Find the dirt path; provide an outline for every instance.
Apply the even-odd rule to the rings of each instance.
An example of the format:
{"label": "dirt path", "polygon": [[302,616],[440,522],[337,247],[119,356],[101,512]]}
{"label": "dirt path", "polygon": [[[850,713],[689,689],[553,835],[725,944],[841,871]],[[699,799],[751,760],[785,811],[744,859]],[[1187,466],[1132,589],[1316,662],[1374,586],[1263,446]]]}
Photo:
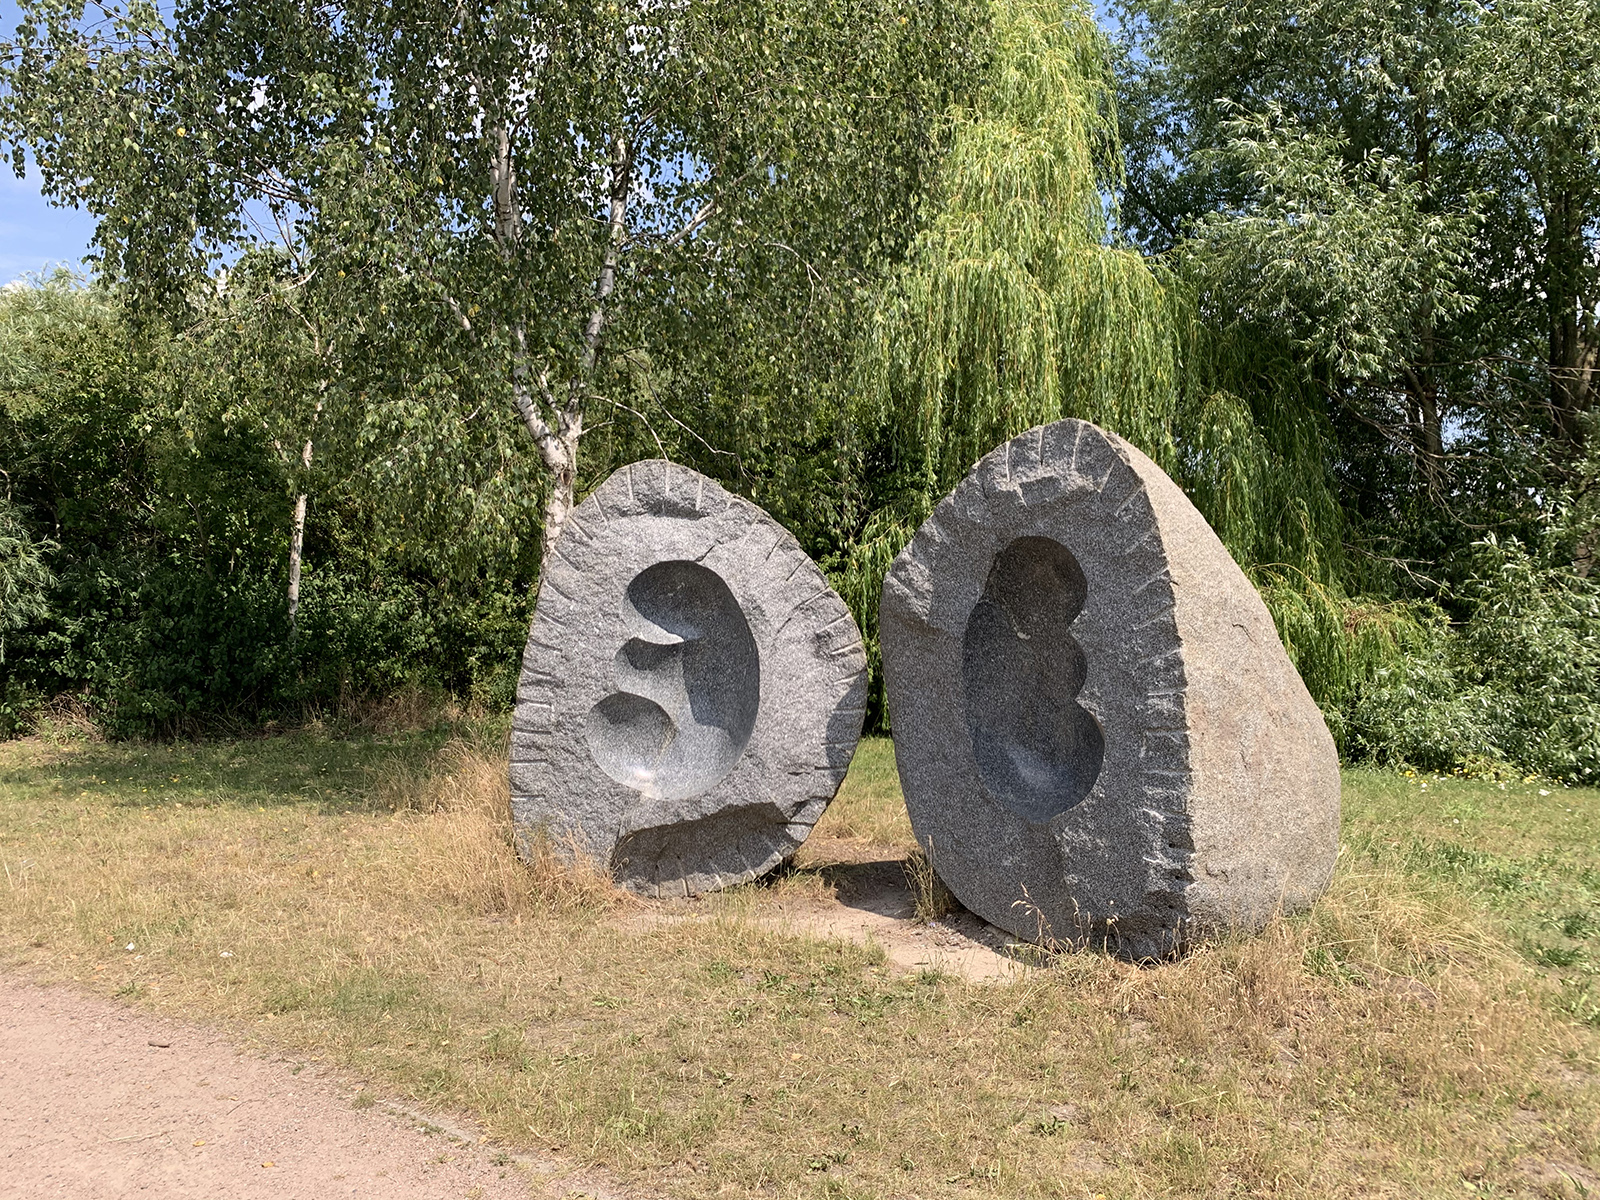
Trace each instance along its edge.
{"label": "dirt path", "polygon": [[0,978],[0,1198],[103,1200],[122,1198],[265,1200],[325,1200],[345,1196],[397,1200],[501,1200],[568,1196],[615,1197],[617,1193],[595,1179],[563,1174],[557,1164],[498,1154],[468,1131],[415,1114],[380,1105],[360,1111],[352,1106],[354,1086],[329,1076],[242,1054],[213,1032],[65,991]]}
{"label": "dirt path", "polygon": [[[123,1199],[325,1200],[345,1196],[390,1200],[525,1200],[529,1197],[624,1200],[617,1186],[592,1173],[579,1174],[557,1160],[508,1155],[482,1143],[475,1131],[386,1102],[358,1110],[355,1083],[309,1064],[271,1062],[239,1051],[215,1031],[68,991],[0,977],[0,1198]],[[1008,980],[1027,970],[1008,936],[963,912],[932,924],[918,924],[901,862],[870,856],[855,862],[834,847],[838,861],[815,866],[832,894],[778,901],[760,922],[815,936],[878,943],[897,970],[937,969],[976,981]],[[689,918],[669,905],[630,918],[647,923]]]}

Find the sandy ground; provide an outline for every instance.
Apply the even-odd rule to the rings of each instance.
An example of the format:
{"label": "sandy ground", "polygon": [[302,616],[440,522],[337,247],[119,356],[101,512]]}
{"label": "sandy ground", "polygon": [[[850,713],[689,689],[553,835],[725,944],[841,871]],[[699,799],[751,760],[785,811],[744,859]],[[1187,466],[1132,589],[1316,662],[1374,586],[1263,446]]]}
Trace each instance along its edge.
{"label": "sandy ground", "polygon": [[240,1053],[214,1032],[61,990],[0,978],[0,1198],[109,1200],[124,1197],[218,1200],[325,1200],[347,1196],[403,1200],[498,1200],[569,1196],[618,1197],[617,1191],[596,1178],[566,1172],[560,1164],[498,1153],[466,1129],[391,1105],[353,1108],[355,1085],[330,1075]]}
{"label": "sandy ground", "polygon": [[[901,972],[933,971],[979,983],[1010,982],[1038,968],[1038,955],[1011,935],[963,909],[931,922],[918,922],[903,858],[881,858],[882,847],[853,845],[841,839],[824,839],[804,868],[822,878],[829,895],[814,897],[799,894],[769,899],[752,919],[758,925],[823,939],[838,939],[882,948],[888,967]],[[651,900],[614,918],[617,928],[626,932],[705,917],[704,898]]]}
{"label": "sandy ground", "polygon": [[906,881],[903,859],[830,863],[816,868],[834,888],[833,900],[782,902],[775,906],[779,912],[767,923],[814,936],[879,944],[891,966],[904,971],[932,970],[978,982],[1011,980],[1030,969],[1014,938],[963,909],[927,924],[915,920],[915,903]]}
{"label": "sandy ground", "polygon": [[[615,1183],[554,1160],[507,1154],[451,1120],[385,1101],[357,1109],[357,1084],[313,1065],[269,1061],[240,1051],[215,1031],[72,992],[0,978],[0,1198],[111,1200],[122,1197],[227,1200],[321,1200],[347,1196],[402,1200],[495,1200],[574,1197],[625,1200]],[[816,867],[830,886],[830,898],[782,900],[763,922],[816,936],[877,943],[899,970],[935,969],[976,981],[1006,980],[1028,970],[1011,938],[966,912],[927,925],[917,922],[900,860],[837,861]],[[690,920],[692,905],[661,904],[633,914],[631,921]]]}

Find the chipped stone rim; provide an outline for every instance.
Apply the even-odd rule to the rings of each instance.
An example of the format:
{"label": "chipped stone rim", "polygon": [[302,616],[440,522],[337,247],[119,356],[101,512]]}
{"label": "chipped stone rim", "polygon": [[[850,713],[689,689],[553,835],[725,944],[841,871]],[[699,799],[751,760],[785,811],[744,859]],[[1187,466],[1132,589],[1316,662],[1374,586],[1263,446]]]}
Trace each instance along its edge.
{"label": "chipped stone rim", "polygon": [[[538,833],[608,864],[624,886],[648,895],[690,894],[755,879],[794,853],[838,790],[858,742],[865,712],[866,660],[861,635],[848,609],[792,535],[763,510],[687,467],[654,458],[618,470],[573,511],[546,562],[523,665],[512,729],[511,772],[513,816],[523,847]],[[654,800],[608,776],[589,752],[581,723],[615,683],[610,672],[612,654],[624,643],[620,602],[628,583],[653,564],[675,560],[695,562],[717,573],[737,600],[759,649],[760,702],[748,742],[733,768],[704,793],[680,800]],[[743,809],[760,831],[696,864],[679,854],[682,878],[628,855],[662,830]],[[651,517],[648,538],[638,526]]]}
{"label": "chipped stone rim", "polygon": [[[1192,878],[1192,849],[1183,797],[1190,778],[1189,741],[1182,714],[1187,681],[1180,651],[1173,580],[1152,500],[1124,440],[1085,422],[1069,419],[1027,431],[987,454],[937,508],[894,562],[885,581],[880,616],[886,689],[906,805],[917,837],[956,896],[977,914],[1018,936],[1067,942],[1110,936],[1141,942],[1151,935],[1174,948],[1183,935],[1183,894]],[[1138,743],[1108,738],[1101,770],[1085,799],[1047,822],[1043,839],[990,795],[979,775],[962,696],[953,704],[925,684],[928,677],[962,678],[963,638],[997,553],[1024,535],[1046,537],[1068,548],[1085,573],[1089,592],[1071,631],[1087,658],[1087,676],[1076,701],[1105,728],[1142,729]],[[1059,866],[1068,888],[1080,892],[1076,912],[1046,911],[1042,897],[1022,896],[995,878],[991,864],[968,857],[936,796],[963,793],[984,824],[1012,835],[1007,843],[1020,854],[1031,837],[1060,851],[1104,842],[1120,846],[1140,859],[1133,890],[1082,888],[1069,860]]]}

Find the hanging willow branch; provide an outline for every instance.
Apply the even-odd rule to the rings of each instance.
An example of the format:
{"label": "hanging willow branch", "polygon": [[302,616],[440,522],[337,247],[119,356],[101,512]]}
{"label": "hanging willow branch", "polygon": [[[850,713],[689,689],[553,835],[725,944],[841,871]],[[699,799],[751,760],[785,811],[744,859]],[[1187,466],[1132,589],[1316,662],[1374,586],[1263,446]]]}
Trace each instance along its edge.
{"label": "hanging willow branch", "polygon": [[995,0],[988,76],[969,104],[951,110],[935,212],[870,315],[858,370],[855,425],[867,446],[895,465],[903,485],[869,518],[838,562],[834,580],[866,631],[875,674],[877,591],[885,568],[932,508],[985,452],[1032,426],[1070,416],[1091,421],[1127,437],[1173,474],[1263,590],[1315,693],[1333,702],[1378,660],[1370,632],[1386,619],[1351,623],[1351,613],[1372,611],[1345,598],[1341,541],[1344,524],[1326,466],[1331,438],[1316,382],[1293,359],[1206,323],[1199,290],[1177,270],[1152,263],[1120,238],[1115,201],[1123,171],[1108,47],[1088,8],[1075,1]]}
{"label": "hanging willow branch", "polygon": [[1003,0],[994,9],[991,76],[970,107],[952,111],[950,149],[941,173],[941,207],[874,315],[862,369],[868,421],[892,432],[902,451],[920,455],[926,487],[936,495],[948,490],[983,452],[1034,425],[1072,414],[1114,429],[1167,461],[1175,402],[1174,349],[1166,291],[1142,257],[1114,239],[1114,192],[1121,170],[1113,86],[1103,36],[1086,10],[1074,5]]}

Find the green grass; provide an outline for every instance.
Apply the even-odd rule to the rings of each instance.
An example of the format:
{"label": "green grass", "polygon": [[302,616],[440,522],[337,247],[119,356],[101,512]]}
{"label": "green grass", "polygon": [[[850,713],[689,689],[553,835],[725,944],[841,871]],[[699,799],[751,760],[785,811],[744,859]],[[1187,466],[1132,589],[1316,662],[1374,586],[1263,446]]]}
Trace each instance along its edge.
{"label": "green grass", "polygon": [[0,786],[10,798],[47,794],[52,801],[76,797],[87,804],[155,808],[181,804],[205,807],[312,808],[332,814],[387,804],[383,789],[398,770],[424,768],[448,739],[451,731],[443,727],[399,735],[338,738],[312,731],[238,741],[157,743],[107,743],[67,740],[57,744],[33,739],[6,743],[0,753]]}
{"label": "green grass", "polygon": [[505,843],[500,730],[339,740],[313,734],[195,745],[0,744],[0,955],[12,970],[216,1022],[244,1043],[337,1064],[368,1083],[361,1096],[397,1094],[474,1118],[505,1147],[559,1152],[671,1197],[1577,1196],[1600,1159],[1600,1031],[1593,1025],[1600,793],[1541,786],[1347,772],[1344,848],[1331,892],[1308,914],[1152,969],[1081,953],[1007,986],[892,972],[877,947],[789,935],[776,920],[789,896],[827,890],[821,867],[834,852],[880,858],[912,847],[887,742],[869,740],[796,871],[772,882],[664,910],[620,899],[597,882],[518,862]]}
{"label": "green grass", "polygon": [[901,794],[892,745],[888,738],[863,738],[851,765],[850,770],[837,798],[818,822],[814,836],[823,840],[841,839],[909,853],[915,844]]}
{"label": "green grass", "polygon": [[1346,773],[1345,804],[1349,848],[1373,862],[1396,861],[1412,877],[1436,883],[1480,905],[1529,962],[1559,981],[1559,1005],[1573,1016],[1600,1027],[1600,808],[1596,792],[1537,780],[1496,783],[1451,777],[1355,771]]}

